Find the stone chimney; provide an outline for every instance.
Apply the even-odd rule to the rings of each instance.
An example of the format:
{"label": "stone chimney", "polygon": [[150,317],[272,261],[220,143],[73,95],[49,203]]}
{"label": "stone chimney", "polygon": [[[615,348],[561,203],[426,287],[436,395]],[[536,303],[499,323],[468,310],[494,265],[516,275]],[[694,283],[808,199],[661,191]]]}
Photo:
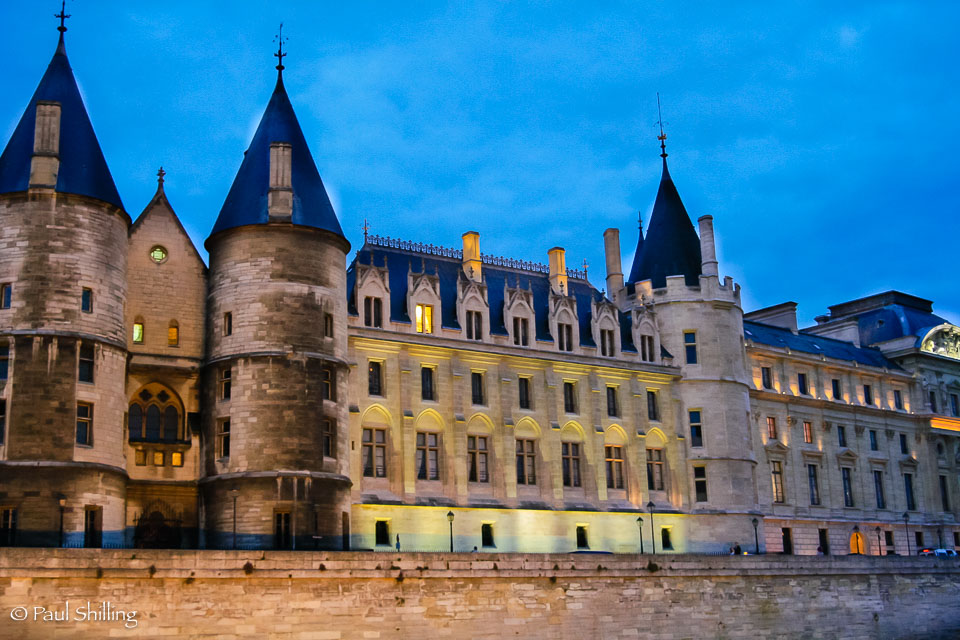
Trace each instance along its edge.
{"label": "stone chimney", "polygon": [[718,276],[718,262],[716,258],[716,251],[712,216],[706,215],[698,218],[702,261],[701,268],[702,275],[707,276]]}
{"label": "stone chimney", "polygon": [[604,241],[606,272],[606,279],[607,293],[610,299],[618,302],[619,294],[624,285],[620,247],[619,230],[615,228],[609,228],[603,233]]}
{"label": "stone chimney", "polygon": [[293,191],[292,186],[292,148],[289,143],[281,142],[274,142],[270,144],[269,173],[268,211],[270,221],[290,221],[292,214]]}
{"label": "stone chimney", "polygon": [[59,145],[61,117],[61,106],[58,102],[44,101],[38,101],[36,107],[34,147],[30,170],[29,188],[46,188],[55,189],[59,170]]}
{"label": "stone chimney", "polygon": [[482,263],[479,245],[479,233],[475,231],[468,231],[462,235],[462,267],[465,274],[468,278],[476,282],[482,282]]}
{"label": "stone chimney", "polygon": [[553,293],[560,295],[569,295],[568,278],[565,263],[565,250],[560,247],[554,247],[548,251],[549,261],[549,280]]}

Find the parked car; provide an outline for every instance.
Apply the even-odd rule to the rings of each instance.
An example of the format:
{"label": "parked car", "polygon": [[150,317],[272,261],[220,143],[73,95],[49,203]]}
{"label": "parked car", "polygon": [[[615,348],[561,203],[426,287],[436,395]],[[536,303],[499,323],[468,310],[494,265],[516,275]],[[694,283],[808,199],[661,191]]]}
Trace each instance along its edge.
{"label": "parked car", "polygon": [[918,555],[923,556],[953,557],[957,557],[958,555],[956,549],[936,548],[938,549],[928,548],[919,549]]}

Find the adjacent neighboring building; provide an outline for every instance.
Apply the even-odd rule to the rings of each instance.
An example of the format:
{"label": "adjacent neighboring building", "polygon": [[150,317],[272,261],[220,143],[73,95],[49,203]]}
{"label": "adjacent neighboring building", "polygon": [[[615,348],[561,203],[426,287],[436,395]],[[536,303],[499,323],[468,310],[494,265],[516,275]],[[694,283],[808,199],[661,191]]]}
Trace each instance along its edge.
{"label": "adjacent neighboring building", "polygon": [[691,222],[667,168],[667,152],[648,232],[641,235],[629,273],[624,279],[618,229],[605,230],[606,280],[600,291],[554,247],[543,264],[483,255],[478,233],[467,231],[456,249],[366,235],[348,267],[349,247],[287,96],[279,64],[276,87],[208,240],[206,266],[166,198],[161,169],[156,195],[132,225],[112,180],[70,69],[61,32],[57,52],[0,158],[0,545],[173,547],[441,549],[516,551],[727,552],[732,546],[788,553],[909,553],[924,545],[959,545],[960,329],[934,314],[930,302],[894,291],[834,306],[813,328],[798,329],[795,302],[743,314],[738,284],[719,275],[711,216]]}

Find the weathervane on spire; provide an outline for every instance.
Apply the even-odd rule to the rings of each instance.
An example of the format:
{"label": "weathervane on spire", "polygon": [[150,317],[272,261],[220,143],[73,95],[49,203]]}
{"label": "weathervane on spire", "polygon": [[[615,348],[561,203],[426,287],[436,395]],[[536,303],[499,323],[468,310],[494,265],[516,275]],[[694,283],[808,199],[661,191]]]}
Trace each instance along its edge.
{"label": "weathervane on spire", "polygon": [[281,72],[285,68],[283,64],[283,58],[288,54],[284,54],[282,48],[284,41],[290,38],[283,38],[282,33],[282,28],[283,24],[281,22],[278,33],[275,37],[274,41],[278,43],[278,52],[273,55],[278,58],[278,62],[276,69]]}
{"label": "weathervane on spire", "polygon": [[157,173],[158,179],[158,187],[162,187],[164,183],[164,177],[166,173],[161,165]]}
{"label": "weathervane on spire", "polygon": [[368,233],[370,227],[369,226],[367,219],[365,217],[364,222],[362,228],[364,235],[364,242],[366,245],[367,241]]}
{"label": "weathervane on spire", "polygon": [[65,0],[62,0],[62,6],[60,14],[55,14],[54,18],[55,17],[60,19],[60,25],[58,28],[58,30],[62,35],[67,29],[65,25],[65,20],[72,16],[69,14],[65,14]]}
{"label": "weathervane on spire", "polygon": [[665,149],[665,141],[667,136],[664,132],[661,108],[659,92],[657,92],[658,112],[658,124],[660,129],[660,133],[657,138],[660,142],[661,150],[661,157],[665,159],[667,156]]}

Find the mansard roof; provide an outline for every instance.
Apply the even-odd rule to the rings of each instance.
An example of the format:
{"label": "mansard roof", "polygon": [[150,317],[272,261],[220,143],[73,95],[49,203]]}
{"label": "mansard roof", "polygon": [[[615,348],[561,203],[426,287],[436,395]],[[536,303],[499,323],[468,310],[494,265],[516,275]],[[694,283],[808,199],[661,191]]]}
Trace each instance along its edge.
{"label": "mansard roof", "polygon": [[781,349],[788,349],[792,352],[824,356],[832,359],[846,361],[879,368],[886,368],[892,370],[900,370],[899,366],[885,357],[880,350],[872,347],[858,347],[850,342],[801,332],[796,334],[788,329],[747,320],[743,321],[745,338],[755,343]]}
{"label": "mansard roof", "polygon": [[690,220],[670,175],[664,153],[661,181],[645,239],[641,235],[628,280],[630,284],[650,279],[654,288],[666,287],[666,277],[683,275],[688,285],[698,285],[701,272],[701,254],[699,238]]}
{"label": "mansard roof", "polygon": [[59,148],[59,168],[56,187],[57,192],[76,194],[98,199],[123,209],[123,205],[95,134],[67,57],[62,32],[59,44],[49,65],[0,158],[0,194],[28,191],[33,153],[36,109],[38,101],[54,101],[61,105]]}
{"label": "mansard roof", "polygon": [[[444,249],[429,253],[366,241],[350,265],[347,275],[348,311],[351,315],[359,315],[355,289],[357,265],[370,265],[387,268],[390,288],[389,315],[391,321],[399,323],[411,323],[407,308],[408,273],[427,273],[438,277],[441,302],[441,328],[461,330],[457,315],[458,280],[462,277],[462,263],[455,250]],[[548,273],[536,270],[493,265],[484,263],[482,269],[483,282],[486,287],[490,318],[490,335],[509,336],[505,321],[505,286],[529,290],[532,294],[535,317],[535,340],[554,342],[549,327],[550,282]],[[604,300],[604,296],[584,278],[569,276],[568,281],[568,294],[574,297],[578,319],[581,346],[596,347],[592,332],[592,303]],[[630,324],[630,315],[619,312],[618,316],[621,332],[621,351],[635,352]],[[407,244],[391,240],[391,244]]]}
{"label": "mansard roof", "polygon": [[281,71],[278,75],[276,86],[213,228],[210,236],[224,230],[242,226],[268,223],[268,207],[270,144],[276,142],[285,142],[292,146],[292,185],[293,195],[292,224],[326,230],[343,238],[343,233],[284,86]]}
{"label": "mansard roof", "polygon": [[932,328],[949,323],[949,321],[933,313],[931,301],[897,291],[889,291],[829,307],[830,315],[817,320],[826,323],[845,320],[855,320],[858,326],[861,344],[876,344],[907,336],[916,337],[919,343]]}

